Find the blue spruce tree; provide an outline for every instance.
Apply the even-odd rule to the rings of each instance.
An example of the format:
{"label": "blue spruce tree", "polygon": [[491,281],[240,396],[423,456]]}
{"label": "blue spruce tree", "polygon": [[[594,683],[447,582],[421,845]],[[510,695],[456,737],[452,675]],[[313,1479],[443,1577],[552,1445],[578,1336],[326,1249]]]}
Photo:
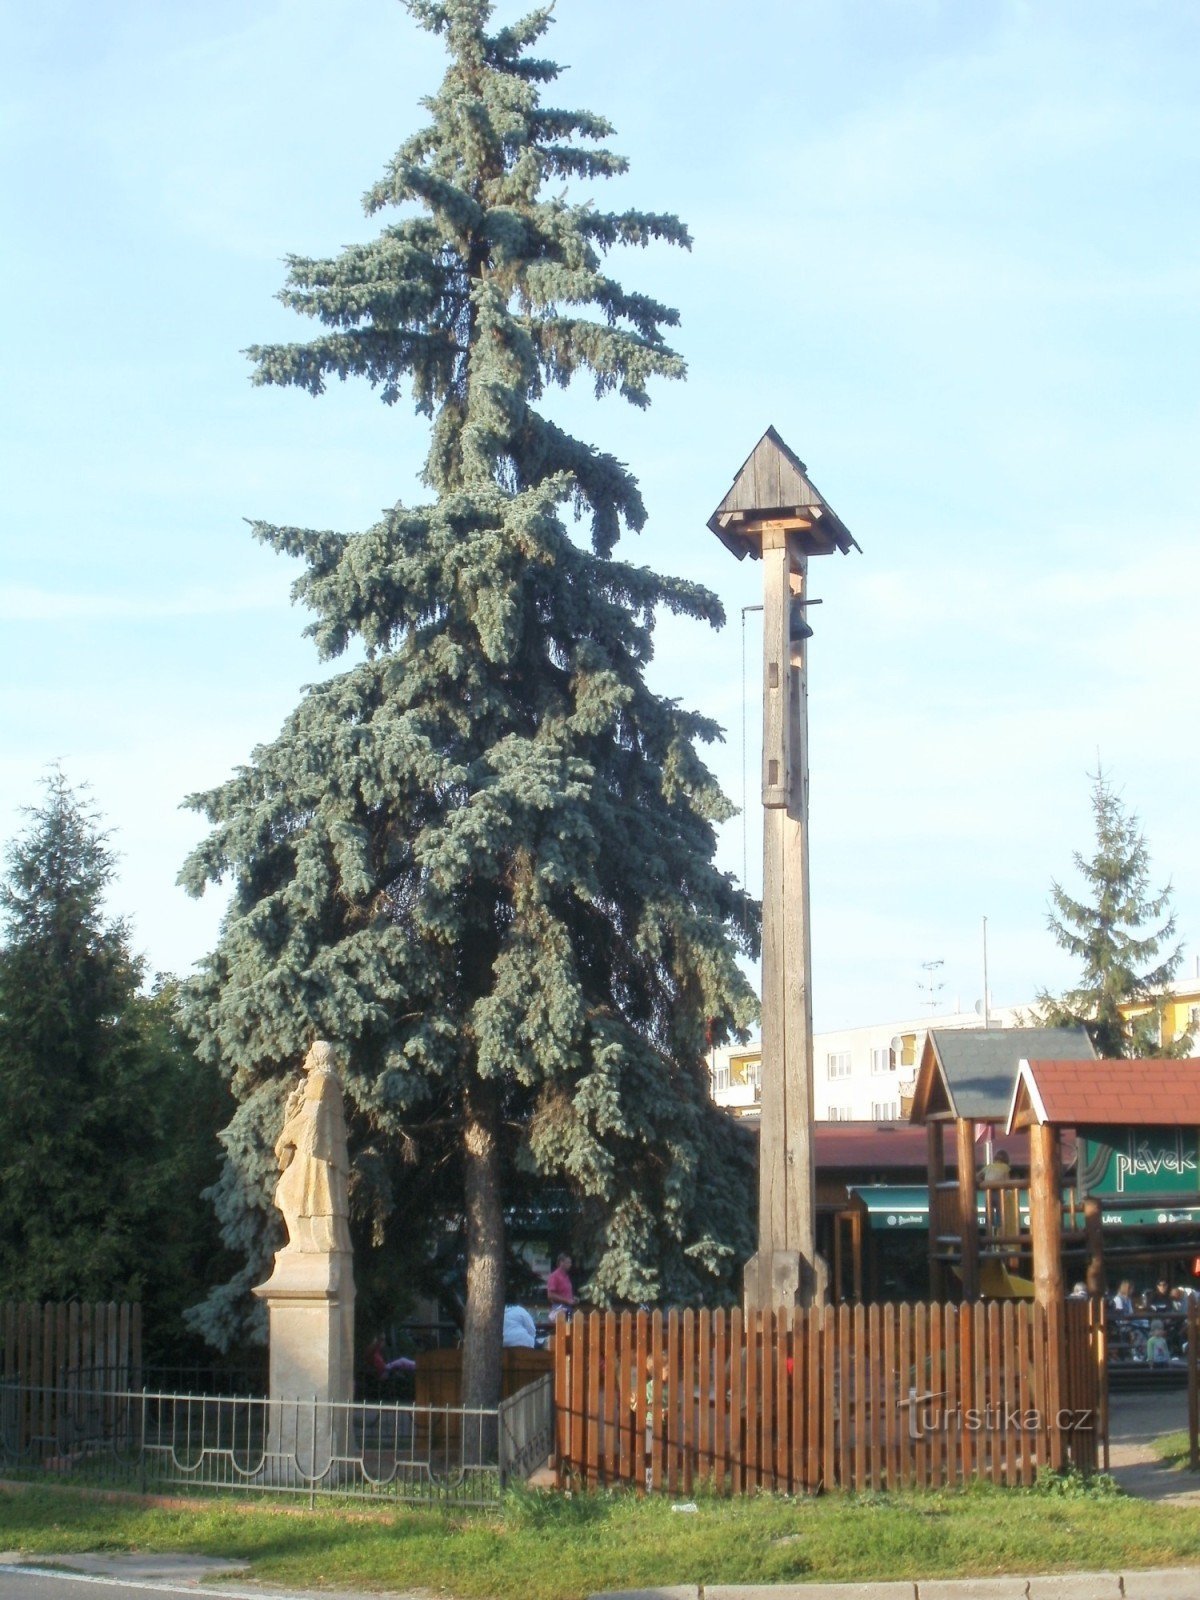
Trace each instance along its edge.
{"label": "blue spruce tree", "polygon": [[398,1152],[458,1175],[466,1237],[465,1398],[476,1404],[498,1396],[506,1172],[536,1173],[571,1190],[592,1301],[687,1300],[726,1295],[753,1236],[750,1162],[742,1138],[708,1104],[704,1049],[750,1021],[756,1004],[735,955],[756,938],[756,909],[714,864],[715,825],[730,809],[696,750],[720,730],[645,685],[658,608],[719,625],[722,609],[712,593],[615,558],[619,534],[646,521],[636,481],[619,461],[562,430],[537,407],[546,390],[581,375],[643,407],[650,379],[682,377],[684,364],[663,338],[677,313],[607,277],[602,260],[613,246],[690,242],[677,218],[570,202],[563,189],[624,172],[602,118],[541,105],[558,67],[529,53],[550,24],[548,7],[494,32],[488,0],[406,0],[416,21],[445,40],[450,62],[426,127],[404,145],[364,201],[368,214],[396,211],[376,239],[326,260],[291,257],[283,302],[321,325],[310,341],[252,349],[256,382],[322,391],[330,377],[364,376],[390,405],[407,389],[431,426],[426,505],[397,506],[367,531],[348,535],[256,523],[257,537],[306,563],[293,594],[315,613],[309,630],[326,659],[357,643],[362,660],[306,694],[277,737],[226,785],[192,800],[213,826],[182,875],[191,891],[228,877],[234,892],[218,945],[191,991],[189,1016],[202,1055],[225,1065],[237,1100],[216,1197],[228,1240],[246,1254],[245,1272],[206,1303],[198,1318],[218,1342],[230,1338],[270,1248],[271,1153],[284,1085],[313,1035],[344,1047],[357,1217],[380,1237],[394,1227]]}

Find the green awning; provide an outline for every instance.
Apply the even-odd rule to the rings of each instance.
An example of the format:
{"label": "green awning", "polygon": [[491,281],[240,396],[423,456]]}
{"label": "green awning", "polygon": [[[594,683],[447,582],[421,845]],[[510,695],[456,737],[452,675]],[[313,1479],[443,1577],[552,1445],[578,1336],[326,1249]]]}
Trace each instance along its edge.
{"label": "green awning", "polygon": [[[922,1186],[855,1186],[850,1192],[861,1198],[868,1210],[870,1228],[885,1231],[928,1229],[928,1189]],[[1102,1225],[1105,1229],[1159,1228],[1172,1225],[1191,1225],[1200,1227],[1200,1206],[1156,1209],[1111,1208],[1101,1199]],[[1020,1225],[1027,1229],[1029,1225],[1028,1197],[1021,1193]],[[981,1225],[985,1221],[984,1197],[980,1193],[978,1214]],[[1069,1192],[1063,1192],[1064,1210],[1069,1206]],[[1077,1216],[1082,1221],[1082,1207],[1077,1207]]]}
{"label": "green awning", "polygon": [[1181,1206],[1168,1209],[1112,1209],[1101,1199],[1101,1215],[1103,1228],[1157,1228],[1170,1225],[1185,1225],[1200,1226],[1200,1206],[1194,1207]]}
{"label": "green awning", "polygon": [[868,1208],[870,1227],[884,1231],[893,1231],[899,1229],[927,1229],[929,1196],[927,1187],[881,1186],[854,1187],[851,1192],[861,1198]]}
{"label": "green awning", "polygon": [[[900,1186],[881,1185],[853,1187],[850,1192],[861,1197],[867,1207],[871,1227],[883,1230],[928,1228],[928,1189],[923,1186]],[[977,1199],[979,1221],[981,1225],[986,1221],[986,1208],[982,1193]],[[1022,1225],[1028,1225],[1028,1206],[1021,1206]]]}

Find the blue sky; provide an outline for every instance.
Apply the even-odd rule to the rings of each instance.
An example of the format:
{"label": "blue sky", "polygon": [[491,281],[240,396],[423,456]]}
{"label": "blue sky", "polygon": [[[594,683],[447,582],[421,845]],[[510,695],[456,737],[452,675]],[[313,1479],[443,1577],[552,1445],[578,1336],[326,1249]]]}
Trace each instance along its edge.
{"label": "blue sky", "polygon": [[[651,521],[624,553],[717,588],[731,618],[722,634],[664,622],[653,682],[719,718],[730,737],[711,759],[736,800],[742,785],[741,607],[758,601],[758,568],[733,561],[704,523],[766,424],[779,428],[864,549],[817,564],[810,680],[815,1015],[820,1028],[919,1013],[920,963],[943,958],[944,1002],[980,996],[980,916],[988,915],[992,999],[1012,1004],[1072,975],[1045,929],[1048,883],[1089,840],[1088,774],[1099,756],[1145,825],[1158,880],[1171,879],[1190,968],[1200,950],[1192,645],[1200,599],[1198,438],[1200,350],[1200,107],[1195,92],[1200,13],[1174,4],[828,0],[757,4],[560,0],[547,51],[569,65],[554,98],[608,115],[632,172],[597,191],[597,204],[677,210],[695,235],[692,252],[639,251],[616,263],[617,276],[680,307],[688,383],[661,386],[645,415],[574,392],[554,403],[575,429],[629,461],[642,482]],[[245,345],[307,332],[274,301],[285,253],[325,253],[372,233],[358,198],[421,116],[417,102],[441,76],[441,52],[393,0],[212,0],[204,6],[9,2],[0,112],[0,287],[4,291],[0,703],[0,836],[12,837],[51,760],[91,788],[123,858],[113,898],[153,966],[183,972],[214,940],[221,899],[189,902],[173,880],[200,827],[181,799],[219,781],[274,731],[319,667],[288,599],[289,565],[251,542],[244,517],[358,530],[398,498],[415,499],[426,431],[404,404],[388,410],[364,387],[338,387],[322,399],[249,387]],[[725,829],[723,862],[759,885],[754,813]],[[749,727],[752,807],[758,730]]]}

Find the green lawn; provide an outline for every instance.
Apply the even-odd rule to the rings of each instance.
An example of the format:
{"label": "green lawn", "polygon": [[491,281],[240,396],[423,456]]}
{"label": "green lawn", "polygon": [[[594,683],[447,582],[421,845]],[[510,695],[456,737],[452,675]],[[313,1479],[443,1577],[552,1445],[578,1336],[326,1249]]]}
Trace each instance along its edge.
{"label": "green lawn", "polygon": [[1153,1441],[1151,1448],[1164,1462],[1179,1467],[1187,1467],[1190,1456],[1190,1445],[1188,1432],[1184,1430],[1163,1435]]}
{"label": "green lawn", "polygon": [[697,1513],[672,1512],[670,1501],[626,1495],[512,1494],[498,1511],[462,1513],[351,1508],[312,1511],[240,1501],[188,1510],[149,1509],[73,1491],[0,1492],[0,1545],[36,1556],[83,1550],[181,1551],[250,1559],[254,1578],[307,1586],[413,1589],[501,1600],[573,1600],[599,1589],[693,1582],[721,1583],[902,1578],[1150,1566],[1200,1562],[1200,1519],[1194,1511],[1129,1500],[1100,1486],[1082,1489],[1077,1485],[1022,1491],[980,1488],[918,1495],[831,1496],[798,1502],[768,1497],[724,1501],[699,1499]]}

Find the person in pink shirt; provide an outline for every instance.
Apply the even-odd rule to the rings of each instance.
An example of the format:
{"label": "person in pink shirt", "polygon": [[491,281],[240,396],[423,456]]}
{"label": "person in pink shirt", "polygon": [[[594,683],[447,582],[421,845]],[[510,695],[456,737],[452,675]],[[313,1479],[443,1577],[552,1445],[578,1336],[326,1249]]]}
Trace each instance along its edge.
{"label": "person in pink shirt", "polygon": [[574,1304],[574,1293],[570,1275],[572,1263],[571,1257],[565,1252],[557,1257],[555,1268],[548,1276],[546,1286],[551,1318],[555,1319],[569,1313]]}

